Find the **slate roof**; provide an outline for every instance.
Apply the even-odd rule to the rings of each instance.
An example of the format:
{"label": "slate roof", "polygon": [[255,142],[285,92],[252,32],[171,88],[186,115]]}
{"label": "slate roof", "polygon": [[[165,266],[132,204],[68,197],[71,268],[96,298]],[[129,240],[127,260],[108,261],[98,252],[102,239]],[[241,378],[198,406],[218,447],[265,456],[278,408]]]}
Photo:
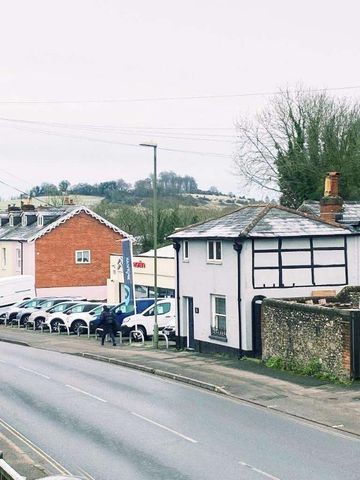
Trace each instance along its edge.
{"label": "slate roof", "polygon": [[339,224],[326,222],[319,218],[308,214],[286,208],[281,206],[271,204],[269,205],[249,205],[242,207],[234,212],[230,213],[219,218],[214,219],[179,230],[168,237],[172,239],[211,238],[230,238],[245,237],[252,238],[259,237],[270,238],[302,236],[345,235],[352,233],[349,229]]}
{"label": "slate roof", "polygon": [[[86,207],[80,206],[73,206],[69,207],[64,207],[45,210],[36,210],[36,216],[43,216],[43,226],[38,226],[37,222],[33,222],[26,226],[22,226],[21,222],[13,226],[10,226],[9,222],[4,225],[0,226],[0,241],[16,241],[31,242],[41,237],[76,215],[83,212],[91,216],[116,232],[127,238],[133,239],[130,235],[125,232]],[[8,213],[1,213],[0,218],[4,219],[9,216],[12,212]],[[22,215],[29,215],[33,218],[34,212],[32,211],[30,212],[22,212]],[[19,212],[14,212],[15,216]]]}
{"label": "slate roof", "polygon": [[[338,223],[348,223],[356,225],[360,222],[360,202],[352,201],[354,202],[348,201],[344,201],[342,214],[342,218]],[[320,216],[320,201],[306,201],[299,207],[299,211],[308,213],[316,216]]]}

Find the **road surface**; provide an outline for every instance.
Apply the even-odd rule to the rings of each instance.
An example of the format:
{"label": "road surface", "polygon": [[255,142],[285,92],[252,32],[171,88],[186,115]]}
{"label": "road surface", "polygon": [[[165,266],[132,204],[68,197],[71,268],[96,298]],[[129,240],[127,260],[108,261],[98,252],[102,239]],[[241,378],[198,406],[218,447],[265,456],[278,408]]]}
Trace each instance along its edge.
{"label": "road surface", "polygon": [[15,436],[42,455],[54,471],[81,473],[88,479],[105,480],[231,480],[235,479],[244,480],[358,480],[360,476],[360,442],[358,438],[289,417],[270,410],[232,400],[226,397],[143,373],[113,365],[60,353],[0,343],[0,432]]}

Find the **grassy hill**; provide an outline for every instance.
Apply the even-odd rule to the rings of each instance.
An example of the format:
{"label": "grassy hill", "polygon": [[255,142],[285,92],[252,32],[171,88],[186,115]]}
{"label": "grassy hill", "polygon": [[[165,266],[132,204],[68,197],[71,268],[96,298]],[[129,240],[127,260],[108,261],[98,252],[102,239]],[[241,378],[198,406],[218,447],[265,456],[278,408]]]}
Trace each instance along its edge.
{"label": "grassy hill", "polygon": [[[80,205],[92,208],[96,207],[103,199],[104,197],[97,196],[77,195],[68,195],[69,198],[72,199],[75,205]],[[43,196],[45,197],[32,198],[32,204],[36,207],[44,205],[44,201],[53,206],[59,206],[63,205],[63,201],[64,197],[60,196]],[[13,205],[20,206],[21,202],[21,199],[14,199],[8,200],[0,201],[0,210],[2,211],[6,210],[9,204]]]}

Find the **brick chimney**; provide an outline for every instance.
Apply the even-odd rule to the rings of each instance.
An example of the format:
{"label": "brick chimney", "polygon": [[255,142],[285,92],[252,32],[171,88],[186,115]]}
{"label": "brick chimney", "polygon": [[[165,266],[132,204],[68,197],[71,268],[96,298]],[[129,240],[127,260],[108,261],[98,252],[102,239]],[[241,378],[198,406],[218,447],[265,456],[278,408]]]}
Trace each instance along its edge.
{"label": "brick chimney", "polygon": [[27,198],[23,200],[25,201],[21,201],[21,210],[24,211],[31,211],[35,210],[35,206],[31,203],[31,198]]}
{"label": "brick chimney", "polygon": [[341,218],[341,214],[343,210],[343,199],[339,195],[339,181],[340,173],[336,172],[329,172],[325,180],[324,196],[320,199],[320,216],[323,220],[328,221],[334,222]]}

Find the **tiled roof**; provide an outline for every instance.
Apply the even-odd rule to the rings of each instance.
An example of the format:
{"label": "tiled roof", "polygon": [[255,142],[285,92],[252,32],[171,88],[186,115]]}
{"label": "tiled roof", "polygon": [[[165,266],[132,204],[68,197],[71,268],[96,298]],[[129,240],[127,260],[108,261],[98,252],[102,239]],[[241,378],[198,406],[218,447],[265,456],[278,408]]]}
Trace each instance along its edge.
{"label": "tiled roof", "polygon": [[[43,226],[38,226],[37,222],[32,222],[31,224],[24,226],[20,223],[13,226],[10,226],[9,222],[2,226],[0,226],[0,240],[7,240],[31,242],[51,231],[58,226],[79,213],[83,212],[91,216],[123,236],[132,239],[130,235],[125,232],[86,207],[80,206],[73,206],[69,207],[56,208],[49,210],[39,210],[35,212],[37,216],[43,216]],[[7,214],[1,213],[0,218],[6,218]],[[29,216],[29,211],[25,213]]]}
{"label": "tiled roof", "polygon": [[[360,222],[360,202],[353,201],[344,201],[342,214],[342,218],[339,222],[351,223],[356,224]],[[299,211],[309,213],[313,215],[320,216],[320,201],[306,201],[299,207]]]}
{"label": "tiled roof", "polygon": [[236,211],[216,219],[211,220],[179,230],[168,237],[172,239],[183,238],[223,238],[252,237],[287,237],[317,235],[342,235],[352,233],[348,229],[338,224],[326,222],[316,217],[280,206],[269,204],[271,205],[251,205],[245,206]]}

